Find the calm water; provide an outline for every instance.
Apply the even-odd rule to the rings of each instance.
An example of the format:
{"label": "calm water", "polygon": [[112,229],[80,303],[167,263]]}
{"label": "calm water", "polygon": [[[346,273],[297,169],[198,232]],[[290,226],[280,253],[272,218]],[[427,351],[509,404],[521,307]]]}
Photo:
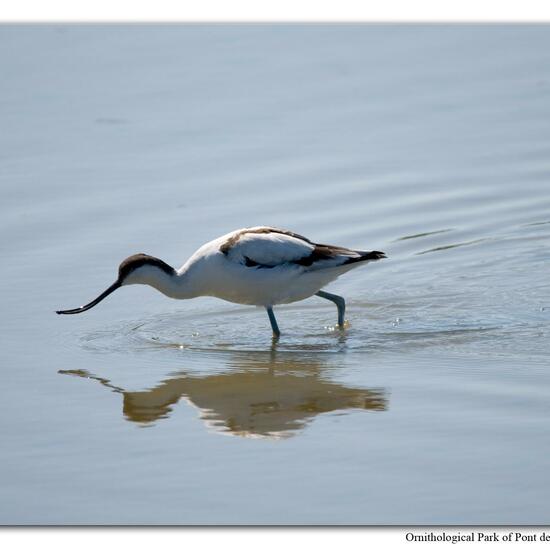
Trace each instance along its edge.
{"label": "calm water", "polygon": [[[548,523],[550,512],[548,464],[550,453],[550,26],[211,26],[5,26],[0,29],[0,191],[2,339],[0,522],[23,524],[263,524]],[[273,348],[266,313],[206,298],[177,303],[145,287],[123,288],[88,314],[58,318],[53,310],[84,304],[113,282],[120,260],[142,250],[178,266],[202,243],[238,227],[263,224],[282,226],[321,242],[386,251],[389,259],[352,272],[329,287],[347,298],[349,329],[335,332],[336,311],[332,304],[315,298],[278,310],[283,339]]]}

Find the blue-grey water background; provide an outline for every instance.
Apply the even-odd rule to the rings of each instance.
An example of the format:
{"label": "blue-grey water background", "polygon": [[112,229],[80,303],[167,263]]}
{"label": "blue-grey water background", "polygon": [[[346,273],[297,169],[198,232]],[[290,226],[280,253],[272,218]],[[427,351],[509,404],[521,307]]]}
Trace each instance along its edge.
{"label": "blue-grey water background", "polygon": [[[0,522],[6,524],[535,524],[549,522],[550,387],[550,26],[251,25],[15,26],[0,27],[0,191],[2,340]],[[146,287],[123,288],[85,315],[57,317],[53,310],[85,304],[114,281],[119,261],[136,251],[153,254],[178,267],[200,244],[236,228],[262,224],[286,227],[320,242],[385,251],[390,259],[355,270],[328,288],[347,297],[349,329],[343,334],[333,328],[337,314],[332,304],[315,298],[277,310],[283,337],[273,348],[266,312],[205,298],[176,303]]]}

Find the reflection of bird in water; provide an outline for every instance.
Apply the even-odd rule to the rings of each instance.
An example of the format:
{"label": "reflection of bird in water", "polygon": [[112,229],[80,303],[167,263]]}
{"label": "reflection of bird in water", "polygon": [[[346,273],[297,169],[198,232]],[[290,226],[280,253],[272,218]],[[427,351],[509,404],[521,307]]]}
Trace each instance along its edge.
{"label": "reflection of bird in water", "polygon": [[346,409],[362,409],[376,411],[387,410],[386,390],[382,389],[362,389],[347,387],[323,378],[321,364],[296,362],[291,360],[275,361],[258,360],[257,356],[251,361],[248,356],[244,364],[240,362],[228,372],[201,376],[181,372],[149,390],[131,392],[115,386],[107,380],[90,374],[84,370],[58,371],[64,374],[70,374],[94,379],[117,392],[123,394],[123,413],[128,420],[146,425],[170,416],[173,406],[183,397],[199,409],[201,418],[216,431],[242,436],[285,437],[302,428],[318,414]]}
{"label": "reflection of bird in water", "polygon": [[386,257],[383,252],[355,250],[341,247],[314,243],[305,237],[289,231],[264,226],[237,230],[205,244],[177,271],[160,259],[144,254],[137,254],[126,259],[120,264],[118,278],[108,289],[87,305],[68,310],[58,310],[57,314],[78,314],[92,308],[114,291],[124,285],[137,284],[150,285],[171,298],[188,299],[200,296],[212,296],[235,303],[266,307],[274,336],[278,337],[280,333],[272,306],[296,302],[315,295],[333,302],[338,309],[338,326],[344,327],[345,302],[342,297],[320,290],[341,275],[357,267]]}

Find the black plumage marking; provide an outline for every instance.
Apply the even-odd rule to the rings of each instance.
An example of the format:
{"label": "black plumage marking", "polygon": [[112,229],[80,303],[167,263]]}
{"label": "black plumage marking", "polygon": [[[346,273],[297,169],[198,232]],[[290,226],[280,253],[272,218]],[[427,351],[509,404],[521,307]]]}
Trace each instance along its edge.
{"label": "black plumage marking", "polygon": [[138,253],[127,258],[119,265],[119,278],[118,280],[122,282],[128,275],[136,269],[145,265],[151,265],[160,269],[169,275],[176,275],[176,270],[165,262],[155,257],[142,253]]}
{"label": "black plumage marking", "polygon": [[375,251],[368,252],[358,251],[336,246],[317,244],[311,254],[293,262],[294,263],[305,266],[310,266],[316,262],[324,260],[328,260],[340,256],[340,257],[352,254],[360,254],[360,256],[351,256],[340,265],[345,265],[358,262],[378,260],[387,257],[383,252]]}
{"label": "black plumage marking", "polygon": [[369,252],[358,252],[363,255],[359,257],[355,257],[351,258],[344,263],[347,264],[365,261],[373,261],[387,258],[386,253],[379,251],[371,251]]}
{"label": "black plumage marking", "polygon": [[268,268],[272,268],[276,266],[270,265],[261,264],[253,260],[246,256],[244,256],[245,262],[245,266],[248,267]]}
{"label": "black plumage marking", "polygon": [[318,261],[327,260],[343,254],[348,254],[353,251],[343,248],[329,245],[315,244],[313,251],[308,255],[293,262],[299,265],[309,266]]}

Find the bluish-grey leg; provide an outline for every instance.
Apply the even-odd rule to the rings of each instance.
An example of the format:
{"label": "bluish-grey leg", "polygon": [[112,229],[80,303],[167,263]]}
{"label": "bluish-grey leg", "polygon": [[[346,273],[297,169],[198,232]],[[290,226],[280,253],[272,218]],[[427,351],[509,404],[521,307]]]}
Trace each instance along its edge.
{"label": "bluish-grey leg", "polygon": [[272,306],[266,307],[266,309],[268,314],[272,329],[274,338],[278,338],[280,335],[280,331],[274,314],[273,310]]}
{"label": "bluish-grey leg", "polygon": [[341,329],[344,327],[345,305],[345,301],[343,297],[323,291],[320,291],[315,294],[320,297],[328,300],[332,302],[337,306],[338,314],[338,325]]}

